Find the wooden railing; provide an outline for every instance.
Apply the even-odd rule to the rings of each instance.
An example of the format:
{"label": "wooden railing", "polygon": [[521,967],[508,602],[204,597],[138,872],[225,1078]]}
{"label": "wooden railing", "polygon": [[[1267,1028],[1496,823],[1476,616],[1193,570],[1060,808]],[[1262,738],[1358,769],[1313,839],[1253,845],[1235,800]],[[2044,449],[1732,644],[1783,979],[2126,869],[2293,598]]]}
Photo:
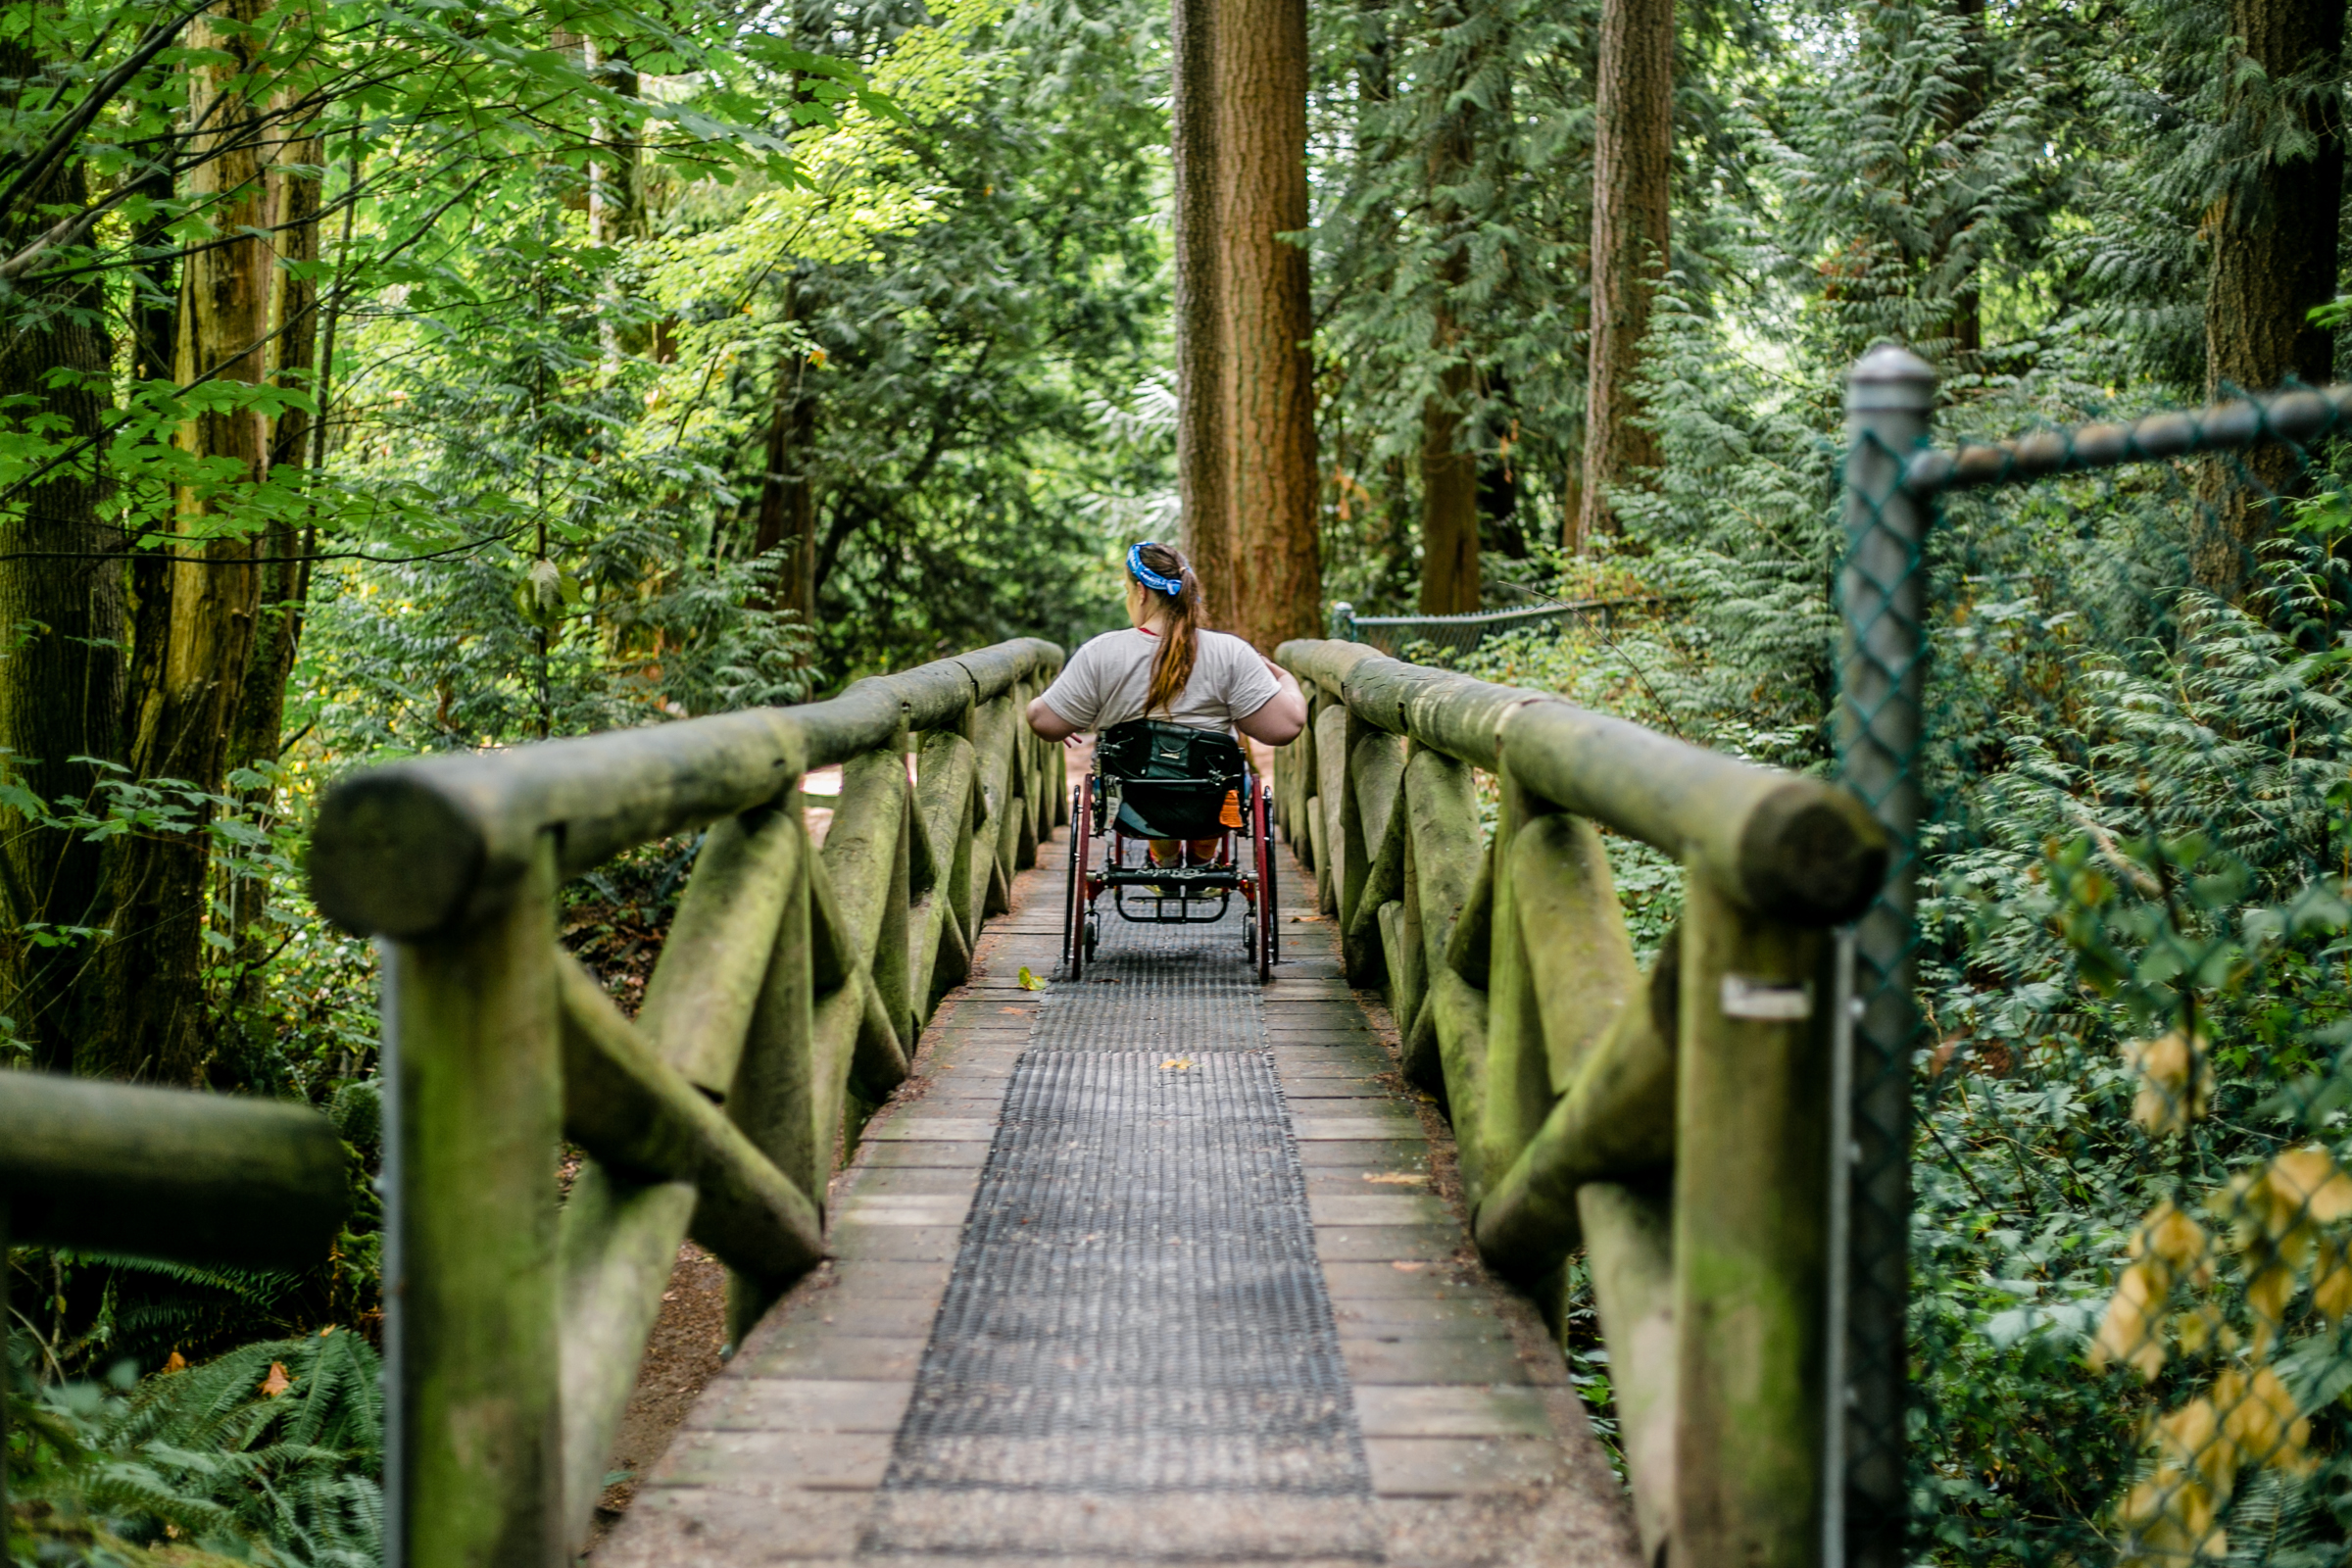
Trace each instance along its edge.
{"label": "wooden railing", "polygon": [[[822,1256],[822,1204],[838,1152],[899,1082],[938,997],[963,978],[982,918],[1007,908],[1011,876],[1065,814],[1061,752],[1031,735],[1021,710],[1062,661],[1053,644],[1023,639],[854,685],[836,700],[372,769],[341,783],[323,803],[309,863],[314,894],[329,917],[380,939],[387,1081],[387,1563],[393,1568],[548,1568],[569,1559],[589,1526],[614,1438],[681,1240],[691,1235],[730,1267],[729,1339],[737,1340],[786,1286]],[[710,824],[639,1013],[627,1019],[557,940],[558,885],[622,850]],[[843,788],[821,849],[812,849],[799,790],[805,770],[840,763]],[[555,1152],[566,1138],[587,1155],[559,1207]]]}
{"label": "wooden railing", "polygon": [[[1315,873],[1322,909],[1339,920],[1350,980],[1385,987],[1404,1037],[1406,1075],[1446,1100],[1481,1254],[1503,1274],[1556,1296],[1562,1262],[1581,1244],[1596,1295],[1644,1559],[1780,1565],[1821,1560],[1829,1376],[1833,1093],[1839,989],[1829,928],[1863,909],[1886,873],[1885,837],[1859,801],[1815,780],[1759,768],[1549,698],[1384,658],[1360,644],[1301,639],[1277,652],[1311,696],[1309,728],[1275,757],[1278,820]],[[1645,976],[1638,971],[1599,828],[1654,845],[1685,864],[1682,916]],[[1488,840],[1474,769],[1493,775],[1499,816]]]}

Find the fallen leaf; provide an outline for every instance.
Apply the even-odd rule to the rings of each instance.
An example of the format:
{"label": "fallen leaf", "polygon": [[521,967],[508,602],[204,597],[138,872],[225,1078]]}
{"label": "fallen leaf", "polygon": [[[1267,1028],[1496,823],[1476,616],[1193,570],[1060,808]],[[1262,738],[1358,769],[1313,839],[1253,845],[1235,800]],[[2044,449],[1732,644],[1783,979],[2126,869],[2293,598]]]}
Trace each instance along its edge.
{"label": "fallen leaf", "polygon": [[319,1338],[323,1339],[332,1336],[336,1331],[337,1325],[329,1324],[322,1328],[319,1334]]}
{"label": "fallen leaf", "polygon": [[1428,1179],[1425,1175],[1406,1172],[1367,1172],[1362,1175],[1362,1180],[1369,1183],[1400,1185],[1425,1183]]}
{"label": "fallen leaf", "polygon": [[1391,1266],[1397,1271],[1410,1273],[1421,1271],[1427,1266],[1425,1262],[1413,1260],[1393,1260]]}
{"label": "fallen leaf", "polygon": [[1293,923],[1320,923],[1323,917],[1318,914],[1296,914],[1290,917]]}
{"label": "fallen leaf", "polygon": [[172,1373],[184,1370],[188,1364],[185,1357],[175,1348],[170,1356],[162,1369],[165,1373]]}
{"label": "fallen leaf", "polygon": [[1195,1064],[1189,1056],[1164,1060],[1160,1065],[1160,1070],[1167,1071],[1183,1071],[1190,1070]]}
{"label": "fallen leaf", "polygon": [[1028,991],[1042,991],[1047,989],[1047,982],[1034,974],[1028,966],[1024,965],[1018,969],[1017,982],[1022,989]]}
{"label": "fallen leaf", "polygon": [[272,1399],[281,1396],[291,1388],[291,1380],[282,1363],[272,1361],[268,1376],[260,1386],[260,1392]]}
{"label": "fallen leaf", "polygon": [[1024,1006],[1016,1005],[1005,1005],[999,1009],[1001,1013],[1021,1014],[1026,1014],[1030,1009]]}

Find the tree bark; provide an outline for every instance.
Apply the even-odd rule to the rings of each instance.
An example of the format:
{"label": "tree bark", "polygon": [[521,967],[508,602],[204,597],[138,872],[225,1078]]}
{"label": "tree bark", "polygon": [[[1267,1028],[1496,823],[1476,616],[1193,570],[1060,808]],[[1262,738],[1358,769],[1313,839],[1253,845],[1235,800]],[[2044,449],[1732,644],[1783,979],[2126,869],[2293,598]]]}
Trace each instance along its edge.
{"label": "tree bark", "polygon": [[[269,378],[278,385],[307,390],[317,387],[318,287],[310,270],[319,257],[318,219],[321,198],[319,172],[324,150],[313,127],[290,138],[265,173],[275,263],[270,274],[269,326],[276,332],[269,352]],[[259,535],[259,618],[227,759],[231,768],[277,760],[280,750],[286,690],[299,646],[316,528],[275,519]],[[288,408],[270,423],[265,473],[304,467],[311,448],[313,418],[301,408]]]}
{"label": "tree bark", "polygon": [[1178,392],[1177,458],[1183,548],[1203,582],[1207,622],[1228,627],[1237,623],[1239,599],[1225,432],[1230,368],[1224,339],[1222,270],[1222,202],[1216,106],[1216,0],[1173,0],[1171,139],[1173,196],[1174,298]]}
{"label": "tree bark", "polygon": [[1472,110],[1459,89],[1478,68],[1476,52],[1464,50],[1452,78],[1438,84],[1443,106],[1428,146],[1426,169],[1431,222],[1445,248],[1437,269],[1438,297],[1431,348],[1444,363],[1439,393],[1423,401],[1420,462],[1422,484],[1422,571],[1418,610],[1425,614],[1464,613],[1480,609],[1478,455],[1461,450],[1461,409],[1472,383],[1471,368],[1460,359],[1460,332],[1451,298],[1467,276],[1467,243],[1454,191],[1470,170],[1474,155]]}
{"label": "tree bark", "polygon": [[1598,40],[1592,261],[1592,304],[1584,474],[1578,514],[1566,548],[1581,554],[1597,534],[1619,529],[1608,493],[1638,469],[1656,466],[1660,454],[1654,434],[1638,422],[1643,413],[1633,391],[1654,293],[1670,244],[1674,0],[1603,0]]}
{"label": "tree bark", "polygon": [[[808,462],[814,435],[814,398],[805,389],[806,356],[790,349],[776,367],[753,551],[756,558],[786,546],[768,607],[796,612],[803,625],[814,628],[817,575],[814,487]],[[796,279],[786,279],[786,320],[802,320],[800,293]]]}
{"label": "tree bark", "polygon": [[1308,50],[1304,0],[1219,0],[1216,33],[1217,125],[1224,242],[1223,312],[1230,375],[1225,434],[1238,601],[1234,629],[1264,651],[1289,638],[1318,635],[1321,620],[1317,457],[1309,339],[1312,329],[1309,262],[1303,247],[1279,236],[1303,232],[1308,220],[1305,108]]}
{"label": "tree bark", "polygon": [[[120,531],[99,514],[104,489],[95,447],[90,458],[63,466],[0,514],[0,554],[58,551],[60,558],[0,561],[0,631],[14,647],[0,662],[0,769],[53,808],[62,797],[88,798],[100,770],[74,758],[117,758],[121,750],[123,612]],[[26,927],[99,925],[103,849],[73,832],[37,827],[15,811],[0,811],[0,893],[5,893],[5,935],[0,937],[0,1005],[44,1069],[64,1070],[85,1026],[75,980],[92,956],[88,945],[34,942]],[[94,441],[107,413],[111,344],[93,325],[106,308],[98,278],[89,274],[49,286],[35,272],[0,310],[0,439],[44,426],[44,440]],[[21,200],[0,226],[0,255],[14,252],[87,195],[82,162],[69,158]],[[14,42],[0,45],[0,91],[42,96],[41,62]]]}
{"label": "tree bark", "polygon": [[[196,160],[183,188],[204,205],[219,239],[184,260],[175,374],[182,386],[209,375],[221,384],[259,384],[269,372],[268,333],[272,270],[265,226],[269,204],[261,151],[270,137],[255,58],[270,0],[227,0],[220,11],[190,25],[189,48],[226,57],[189,65],[190,123],[206,127],[189,144]],[[161,624],[155,685],[141,696],[130,764],[139,780],[179,779],[215,795],[223,789],[229,745],[253,653],[262,583],[251,537],[211,537],[237,510],[236,496],[183,485],[176,496],[167,621]],[[109,865],[111,942],[100,952],[98,982],[103,1020],[77,1065],[109,1075],[192,1083],[206,1060],[203,940],[210,859],[201,810],[195,831],[122,836]],[[242,484],[257,485],[267,476],[269,421],[249,408],[200,412],[180,426],[176,443],[193,459],[228,462]]]}
{"label": "tree bark", "polygon": [[[2298,115],[2313,150],[2290,160],[2262,155],[2236,188],[2217,201],[2205,220],[2212,249],[2205,316],[2208,396],[2272,390],[2290,377],[2321,386],[2332,378],[2333,333],[2311,324],[2307,313],[2335,296],[2345,155],[2342,124],[2328,95],[2312,95],[2301,109],[2272,108],[2271,114]],[[2253,571],[2259,547],[2278,525],[2278,498],[2298,494],[2306,484],[2292,452],[2270,446],[2210,465],[2192,568],[2199,584],[2230,598],[2240,594]],[[2337,0],[2230,0],[2231,32],[2270,83],[2303,73],[2334,72],[2344,41],[2345,6]],[[2249,89],[2233,91],[2232,116],[2250,117]],[[2257,127],[2246,125],[2240,136],[2253,141]]]}
{"label": "tree bark", "polygon": [[[1478,455],[1459,450],[1459,401],[1470,388],[1469,367],[1454,365],[1444,371],[1442,393],[1425,401],[1420,464],[1422,486],[1422,569],[1418,611],[1426,615],[1475,612],[1481,607]],[[1440,344],[1451,334],[1450,311],[1440,310]]]}

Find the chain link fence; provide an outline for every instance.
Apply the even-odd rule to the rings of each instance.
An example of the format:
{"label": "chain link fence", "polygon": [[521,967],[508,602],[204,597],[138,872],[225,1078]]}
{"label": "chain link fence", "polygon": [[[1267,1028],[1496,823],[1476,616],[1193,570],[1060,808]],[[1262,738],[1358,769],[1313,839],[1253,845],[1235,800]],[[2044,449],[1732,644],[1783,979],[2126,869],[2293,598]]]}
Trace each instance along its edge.
{"label": "chain link fence", "polygon": [[2352,389],[2304,392],[1942,450],[1928,444],[1933,374],[1908,353],[1883,348],[1857,365],[1849,390],[1842,659],[1835,735],[1842,777],[1877,809],[1903,849],[1883,901],[1853,931],[1841,1084],[1840,1304],[1831,1428],[1839,1455],[1829,1560],[1855,1563],[2340,1564],[2352,1529],[2352,506],[2340,455]]}

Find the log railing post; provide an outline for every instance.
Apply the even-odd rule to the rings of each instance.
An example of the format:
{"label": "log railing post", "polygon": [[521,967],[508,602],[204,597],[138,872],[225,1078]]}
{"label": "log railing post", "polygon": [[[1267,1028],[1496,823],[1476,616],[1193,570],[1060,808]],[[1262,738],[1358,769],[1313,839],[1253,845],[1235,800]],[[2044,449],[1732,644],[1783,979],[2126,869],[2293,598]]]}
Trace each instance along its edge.
{"label": "log railing post", "polygon": [[569,1558],[563,1521],[559,1423],[557,1207],[550,1167],[563,1128],[556,986],[555,842],[545,833],[505,908],[456,935],[386,944],[383,985],[392,1107],[390,1246],[385,1284],[388,1350],[387,1562],[406,1568],[556,1568]]}
{"label": "log railing post", "polygon": [[[783,1174],[823,1207],[831,1148],[829,1136],[820,1152],[814,1118],[814,999],[808,859],[811,854],[803,817],[803,799],[796,788],[778,814],[795,844],[775,934],[726,1105],[727,1114]],[[728,1281],[726,1344],[737,1347],[775,1298],[771,1287],[730,1270]]]}
{"label": "log railing post", "polygon": [[1744,909],[1694,865],[1686,873],[1681,944],[1673,1250],[1677,1419],[1672,1554],[1676,1562],[1807,1568],[1819,1562],[1826,1405],[1829,1127],[1830,942],[1825,931],[1769,920]]}

